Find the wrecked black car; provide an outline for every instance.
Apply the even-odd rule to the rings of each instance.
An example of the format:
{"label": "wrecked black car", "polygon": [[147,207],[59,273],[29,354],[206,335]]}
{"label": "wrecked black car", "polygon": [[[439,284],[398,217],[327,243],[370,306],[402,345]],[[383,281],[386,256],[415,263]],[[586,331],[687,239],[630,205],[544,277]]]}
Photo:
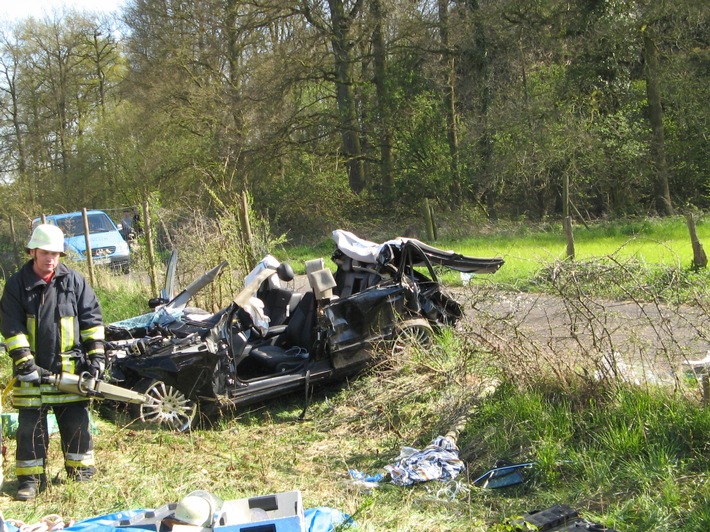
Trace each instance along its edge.
{"label": "wrecked black car", "polygon": [[438,265],[465,273],[493,273],[503,265],[503,259],[468,257],[429,246],[417,240],[401,238],[378,244],[363,240],[349,232],[338,230],[332,234],[337,246],[331,258],[337,267],[334,275],[323,259],[306,261],[307,290],[298,291],[289,287],[294,276],[291,267],[267,255],[245,279],[244,287],[227,307],[214,314],[187,307],[190,298],[219,275],[227,263],[220,264],[166,303],[170,290],[164,291],[162,303],[151,313],[106,326],[109,382],[147,394],[149,401],[140,405],[128,405],[134,418],[179,431],[189,430],[199,411],[207,416],[223,407],[244,405],[298,390],[307,390],[311,385],[341,379],[362,371],[378,348],[396,351],[412,340],[426,345],[437,328],[454,324],[462,315],[461,305],[445,294],[434,269]]}

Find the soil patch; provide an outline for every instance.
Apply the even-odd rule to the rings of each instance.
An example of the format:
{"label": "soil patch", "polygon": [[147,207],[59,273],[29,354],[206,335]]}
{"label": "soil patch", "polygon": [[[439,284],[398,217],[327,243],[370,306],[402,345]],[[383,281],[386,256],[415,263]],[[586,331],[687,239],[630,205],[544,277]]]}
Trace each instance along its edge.
{"label": "soil patch", "polygon": [[710,349],[710,321],[704,310],[688,305],[677,306],[635,302],[581,298],[572,300],[552,295],[504,292],[482,287],[470,286],[454,289],[454,295],[465,307],[464,326],[496,344],[514,344],[553,361],[586,360],[592,359],[598,363],[605,358],[628,364],[661,380],[676,374],[686,362],[705,358]]}

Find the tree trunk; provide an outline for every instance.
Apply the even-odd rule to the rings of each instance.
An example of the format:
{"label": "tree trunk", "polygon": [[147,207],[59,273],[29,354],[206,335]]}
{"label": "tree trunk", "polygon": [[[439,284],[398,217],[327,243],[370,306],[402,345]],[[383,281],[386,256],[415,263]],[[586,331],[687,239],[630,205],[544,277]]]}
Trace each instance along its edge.
{"label": "tree trunk", "polygon": [[353,85],[353,64],[351,56],[352,45],[350,41],[350,31],[354,17],[359,9],[361,2],[357,3],[350,13],[346,14],[344,7],[343,0],[328,0],[330,12],[332,31],[331,39],[335,61],[335,80],[343,153],[345,157],[348,170],[349,186],[354,193],[358,194],[364,190],[366,183],[363,157],[357,124],[357,116]]}
{"label": "tree trunk", "polygon": [[655,201],[656,209],[659,215],[669,216],[673,214],[673,209],[670,195],[668,177],[668,169],[665,150],[663,115],[659,82],[658,62],[656,46],[648,28],[643,31],[644,51],[644,72],[646,83],[646,89],[649,108],[649,119],[652,127],[651,156],[655,173],[654,177]]}
{"label": "tree trunk", "polygon": [[445,78],[444,97],[444,102],[447,124],[447,138],[449,147],[452,184],[451,190],[456,202],[461,202],[461,189],[459,163],[457,122],[456,117],[455,84],[456,77],[455,66],[455,59],[450,49],[448,0],[438,0],[439,27],[442,52],[441,60]]}
{"label": "tree trunk", "polygon": [[384,21],[382,10],[381,0],[371,0],[371,10],[374,21],[374,28],[372,36],[372,41],[374,61],[374,80],[377,96],[377,104],[380,123],[380,148],[381,152],[380,161],[383,195],[386,200],[394,199],[394,185],[392,140],[390,100],[386,80],[386,47],[382,29]]}
{"label": "tree trunk", "polygon": [[468,10],[473,19],[474,37],[473,48],[469,53],[470,68],[464,68],[471,73],[470,83],[477,85],[478,89],[479,104],[476,112],[480,133],[477,144],[480,160],[480,175],[479,182],[482,189],[488,217],[493,221],[497,220],[497,183],[493,168],[493,138],[489,122],[489,115],[492,99],[492,95],[490,70],[491,70],[485,24],[482,17],[479,0],[468,0],[467,5]]}
{"label": "tree trunk", "polygon": [[102,61],[103,57],[102,50],[106,45],[100,41],[99,36],[102,34],[98,27],[94,31],[92,38],[92,42],[94,55],[92,59],[94,63],[95,73],[98,83],[97,91],[98,93],[98,103],[100,112],[103,117],[105,109],[105,95],[106,91],[105,86],[105,81],[106,77],[102,65]]}
{"label": "tree trunk", "polygon": [[[19,65],[19,54],[16,54],[16,50],[8,46],[12,52],[10,56],[12,60],[9,64],[3,66],[4,82],[7,86],[5,90],[8,101],[8,113],[11,118],[12,126],[11,130],[14,135],[14,156],[16,161],[18,179],[26,193],[30,205],[34,204],[35,200],[35,179],[27,179],[27,156],[25,146],[25,133],[23,129],[23,120],[20,113],[20,98],[17,80]],[[3,142],[9,146],[13,145],[11,139],[4,139]]]}
{"label": "tree trunk", "polygon": [[[225,30],[227,41],[228,85],[227,89],[228,101],[232,123],[224,146],[221,147],[223,157],[230,162],[231,167],[236,171],[236,175],[243,176],[243,172],[238,171],[242,158],[242,149],[244,141],[244,120],[242,115],[243,105],[240,84],[240,62],[242,51],[239,44],[238,27],[239,23],[237,17],[240,7],[236,0],[228,0],[226,5]],[[242,177],[241,187],[248,187],[246,180]]]}

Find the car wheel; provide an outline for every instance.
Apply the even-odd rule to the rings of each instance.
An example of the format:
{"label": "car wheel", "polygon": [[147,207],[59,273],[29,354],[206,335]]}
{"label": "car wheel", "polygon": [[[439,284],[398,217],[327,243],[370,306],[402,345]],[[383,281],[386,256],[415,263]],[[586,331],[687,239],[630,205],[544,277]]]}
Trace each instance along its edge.
{"label": "car wheel", "polygon": [[142,422],[155,425],[179,432],[184,432],[190,430],[196,417],[197,411],[197,405],[178,389],[162,381],[150,379],[144,379],[136,383],[135,390],[148,396],[148,400],[145,404],[131,405],[134,409],[132,413],[134,417]]}
{"label": "car wheel", "polygon": [[398,325],[392,347],[392,354],[396,356],[409,348],[414,347],[422,349],[430,347],[433,342],[433,330],[426,319],[413,319],[404,321]]}

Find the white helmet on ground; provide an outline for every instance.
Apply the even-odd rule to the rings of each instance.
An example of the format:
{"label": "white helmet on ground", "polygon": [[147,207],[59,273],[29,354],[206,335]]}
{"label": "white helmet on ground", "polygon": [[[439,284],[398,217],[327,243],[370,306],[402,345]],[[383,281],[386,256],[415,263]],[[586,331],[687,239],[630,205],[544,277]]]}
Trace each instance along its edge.
{"label": "white helmet on ground", "polygon": [[213,514],[218,509],[214,507],[214,498],[207,492],[199,490],[190,493],[179,501],[175,510],[174,517],[177,521],[188,524],[203,527],[211,527],[213,523]]}
{"label": "white helmet on ground", "polygon": [[32,249],[40,249],[52,252],[58,252],[65,256],[64,247],[64,235],[61,229],[55,225],[49,224],[39,224],[34,230],[26,247],[28,251]]}

